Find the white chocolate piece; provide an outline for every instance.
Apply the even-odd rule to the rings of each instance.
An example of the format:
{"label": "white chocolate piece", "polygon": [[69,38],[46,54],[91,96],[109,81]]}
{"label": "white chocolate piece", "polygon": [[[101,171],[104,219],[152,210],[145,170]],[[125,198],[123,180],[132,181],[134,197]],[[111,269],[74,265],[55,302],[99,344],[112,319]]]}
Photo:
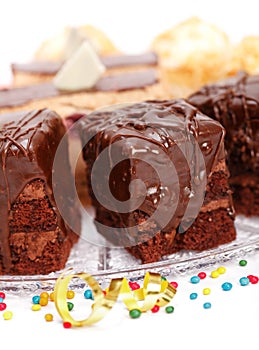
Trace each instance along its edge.
{"label": "white chocolate piece", "polygon": [[76,91],[85,89],[89,89],[93,87],[105,71],[105,67],[100,60],[97,54],[89,43],[85,40],[79,48],[64,64],[54,78],[53,82],[56,88],[60,90],[72,91]]}

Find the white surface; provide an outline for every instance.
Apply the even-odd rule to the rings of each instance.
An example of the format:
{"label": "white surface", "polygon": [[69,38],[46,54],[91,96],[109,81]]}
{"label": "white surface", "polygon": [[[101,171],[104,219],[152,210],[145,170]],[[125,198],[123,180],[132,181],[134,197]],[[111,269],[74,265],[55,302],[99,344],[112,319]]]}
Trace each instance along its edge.
{"label": "white surface", "polygon": [[[227,269],[226,274],[214,279],[208,277],[197,285],[193,285],[188,281],[192,274],[179,277],[172,276],[169,280],[176,280],[179,284],[178,291],[172,303],[175,308],[174,314],[166,314],[162,308],[158,314],[144,313],[139,320],[131,320],[123,303],[118,303],[105,319],[94,326],[83,328],[64,329],[53,304],[36,313],[31,311],[31,296],[21,297],[7,294],[6,301],[9,310],[14,312],[13,320],[5,321],[0,311],[0,336],[1,342],[12,349],[16,347],[30,349],[53,349],[55,345],[60,349],[83,349],[91,347],[98,349],[122,349],[126,348],[155,349],[169,348],[174,349],[258,349],[259,299],[259,284],[241,287],[238,282],[239,278],[248,274],[259,275],[259,254],[247,257],[248,263],[247,267],[239,267],[237,259],[225,265]],[[59,31],[63,26],[90,23],[104,30],[117,45],[126,52],[138,52],[144,50],[156,34],[193,15],[197,15],[216,24],[227,32],[234,41],[248,34],[259,35],[257,2],[249,0],[244,2],[230,1],[172,1],[167,0],[153,1],[107,1],[93,0],[53,1],[2,0],[0,4],[0,42],[1,46],[0,65],[0,85],[9,80],[9,63],[13,61],[25,61],[30,57],[41,41]],[[225,280],[233,283],[233,291],[223,292],[220,286]],[[55,321],[48,323],[43,319],[46,312],[53,312]],[[196,290],[200,294],[197,300],[191,301],[188,294]],[[212,304],[211,310],[203,310],[202,303],[209,300]],[[201,292],[204,287],[211,287],[211,295],[205,297]],[[85,300],[78,300],[74,312],[85,305]],[[210,274],[212,268],[204,270]]]}
{"label": "white surface", "polygon": [[[54,344],[60,349],[82,349],[91,347],[93,349],[161,349],[165,348],[174,349],[234,349],[258,349],[259,291],[259,284],[240,287],[239,278],[250,274],[259,275],[259,253],[246,257],[248,263],[246,267],[239,266],[239,259],[235,259],[230,263],[223,264],[227,269],[226,273],[215,279],[208,276],[198,284],[191,284],[189,280],[194,273],[178,277],[172,276],[167,280],[179,282],[178,291],[171,303],[175,308],[174,314],[166,314],[163,307],[155,314],[148,312],[137,319],[131,319],[126,308],[120,300],[103,320],[90,327],[64,329],[53,303],[36,312],[31,311],[31,296],[21,297],[9,294],[5,297],[8,309],[13,311],[13,320],[4,321],[0,311],[0,321],[1,343],[9,344],[11,349],[17,347],[27,349],[54,349]],[[90,313],[89,305],[81,294],[76,294],[75,300],[71,300],[75,305],[72,313],[75,318],[82,319],[87,317]],[[232,291],[222,291],[221,284],[226,281],[233,283]],[[50,312],[54,314],[54,321],[49,323],[44,320],[44,315]],[[192,292],[197,292],[199,297],[195,300],[190,300],[188,295]],[[201,291],[206,287],[211,288],[211,294],[204,296]],[[208,301],[212,303],[211,309],[203,309],[203,303]],[[216,265],[203,270],[209,275],[211,271],[220,266]]]}

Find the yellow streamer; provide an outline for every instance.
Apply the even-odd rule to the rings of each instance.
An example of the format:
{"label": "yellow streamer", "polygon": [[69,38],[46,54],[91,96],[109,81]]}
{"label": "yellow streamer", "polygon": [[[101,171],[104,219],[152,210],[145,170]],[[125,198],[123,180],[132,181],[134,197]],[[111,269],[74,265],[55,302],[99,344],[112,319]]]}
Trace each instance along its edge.
{"label": "yellow streamer", "polygon": [[[162,279],[160,275],[156,273],[147,272],[144,278],[143,287],[133,291],[131,289],[126,278],[118,278],[112,279],[105,296],[102,289],[94,277],[86,273],[72,274],[66,276],[62,275],[57,279],[54,290],[54,298],[56,309],[64,322],[70,322],[72,326],[84,326],[93,324],[104,318],[106,314],[110,311],[120,295],[128,310],[137,309],[143,312],[153,309],[154,305],[164,306],[169,303],[176,293],[176,289],[169,284],[168,281]],[[81,320],[75,320],[71,315],[67,305],[67,292],[70,281],[74,278],[79,278],[85,281],[92,290],[92,292],[94,299],[94,304],[92,304],[92,311],[88,318]],[[141,300],[142,305],[138,305]]]}

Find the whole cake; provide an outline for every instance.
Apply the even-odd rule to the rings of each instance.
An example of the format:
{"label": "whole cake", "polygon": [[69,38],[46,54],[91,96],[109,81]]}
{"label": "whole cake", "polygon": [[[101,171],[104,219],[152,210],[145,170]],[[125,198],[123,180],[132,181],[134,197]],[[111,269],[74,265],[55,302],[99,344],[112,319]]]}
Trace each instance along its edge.
{"label": "whole cake", "polygon": [[78,126],[82,143],[83,155],[85,161],[88,189],[95,212],[95,224],[99,232],[113,245],[125,247],[131,254],[144,263],[158,261],[165,255],[184,249],[202,251],[235,240],[234,214],[228,182],[228,172],[225,162],[224,139],[225,132],[220,124],[200,112],[182,99],[159,101],[149,101],[122,106],[94,112],[80,119]]}
{"label": "whole cake", "polygon": [[245,73],[240,73],[234,77],[219,83],[205,86],[195,93],[188,97],[188,101],[199,109],[204,113],[218,121],[226,128],[226,134],[225,145],[227,153],[227,164],[230,171],[230,185],[233,192],[233,197],[235,208],[237,213],[248,215],[259,215],[259,75],[249,75]]}
{"label": "whole cake", "polygon": [[[61,118],[54,112],[48,109],[27,111],[1,115],[0,120],[0,149],[1,153],[0,162],[0,208],[1,216],[0,239],[0,275],[23,275],[46,274],[64,268],[72,247],[78,240],[81,224],[81,216],[75,200],[75,193],[70,185],[73,180],[68,155],[68,147],[65,135],[66,129]],[[61,140],[64,146],[62,150],[62,161],[58,162],[58,171],[63,175],[58,177],[58,184],[53,181],[53,165],[57,149]],[[62,216],[56,201],[64,202]],[[59,189],[54,197],[54,190],[58,187]]]}

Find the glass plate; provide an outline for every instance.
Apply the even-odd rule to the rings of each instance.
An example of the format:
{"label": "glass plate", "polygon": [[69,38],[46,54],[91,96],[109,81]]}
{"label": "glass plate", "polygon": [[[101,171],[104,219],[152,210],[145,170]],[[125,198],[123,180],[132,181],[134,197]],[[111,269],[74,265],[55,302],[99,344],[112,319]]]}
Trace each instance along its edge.
{"label": "glass plate", "polygon": [[[147,271],[151,271],[159,273],[164,276],[182,274],[195,269],[199,269],[225,262],[238,257],[242,257],[259,249],[259,217],[248,218],[241,216],[237,216],[235,222],[237,233],[237,239],[231,243],[212,249],[203,252],[183,251],[164,257],[161,261],[154,263],[146,264],[142,264],[133,257],[122,248],[110,248],[90,243],[84,239],[80,239],[71,252],[65,269],[48,275],[20,276],[0,276],[0,290],[11,292],[17,294],[34,293],[38,290],[53,290],[56,280],[62,272],[73,273],[84,272],[92,274],[102,286],[109,283],[111,278],[120,277],[125,277],[132,280],[142,279]],[[97,235],[93,222],[90,219],[83,222],[83,232],[86,230],[92,234]],[[73,279],[69,288],[76,289],[81,289],[86,287],[81,279]]]}

